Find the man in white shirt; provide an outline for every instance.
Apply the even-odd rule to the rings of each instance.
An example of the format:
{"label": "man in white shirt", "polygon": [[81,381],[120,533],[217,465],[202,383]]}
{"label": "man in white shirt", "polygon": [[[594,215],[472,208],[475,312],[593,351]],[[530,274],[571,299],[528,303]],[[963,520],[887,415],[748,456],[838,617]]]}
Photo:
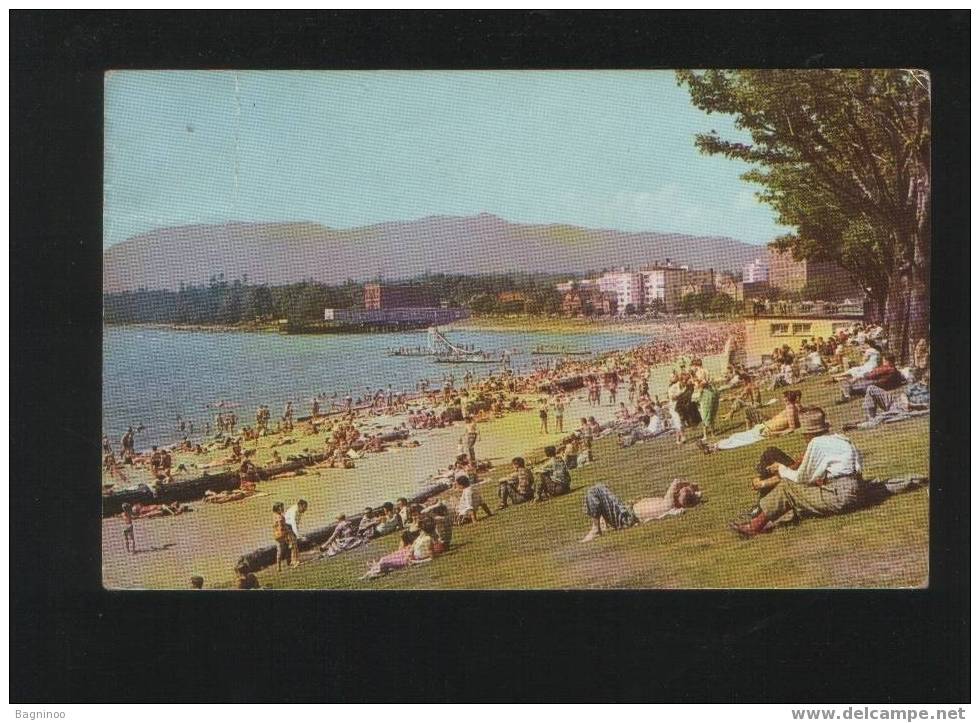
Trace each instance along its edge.
{"label": "man in white shirt", "polygon": [[746,524],[731,523],[729,527],[742,536],[751,537],[763,532],[770,523],[791,512],[800,517],[825,516],[846,512],[861,504],[865,487],[862,475],[862,459],[860,453],[847,437],[837,434],[830,434],[824,411],[813,407],[800,415],[800,432],[811,439],[802,459],[795,469],[778,461],[769,466],[769,472],[778,476],[775,486],[758,501],[759,512]]}
{"label": "man in white shirt", "polygon": [[302,535],[299,530],[301,518],[308,508],[308,504],[306,500],[300,499],[296,504],[287,509],[284,516],[287,524],[292,530],[297,539],[302,539]]}

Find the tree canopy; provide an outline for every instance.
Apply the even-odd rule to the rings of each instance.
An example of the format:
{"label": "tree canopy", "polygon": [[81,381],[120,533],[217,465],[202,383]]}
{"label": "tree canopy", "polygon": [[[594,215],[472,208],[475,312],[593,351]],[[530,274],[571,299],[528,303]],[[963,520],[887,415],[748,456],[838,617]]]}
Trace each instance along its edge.
{"label": "tree canopy", "polygon": [[742,178],[762,186],[757,196],[774,208],[780,224],[797,229],[773,242],[774,247],[791,251],[796,259],[834,260],[869,294],[883,319],[893,350],[906,357],[911,339],[927,335],[931,236],[930,219],[930,90],[928,73],[914,70],[738,70],[678,71],[678,82],[688,88],[693,104],[706,112],[733,115],[736,128],[747,133],[749,139],[723,138],[715,131],[697,135],[695,143],[703,153],[722,155],[752,164]]}

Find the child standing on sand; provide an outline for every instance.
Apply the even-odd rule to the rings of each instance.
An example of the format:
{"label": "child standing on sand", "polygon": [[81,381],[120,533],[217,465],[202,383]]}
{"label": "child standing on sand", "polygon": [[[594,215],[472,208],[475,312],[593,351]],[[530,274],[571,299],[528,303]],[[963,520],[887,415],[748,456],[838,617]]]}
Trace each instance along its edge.
{"label": "child standing on sand", "polygon": [[128,503],[122,504],[122,511],[121,515],[124,525],[123,531],[124,543],[127,551],[132,554],[136,554],[136,549],[134,531],[134,518],[132,512],[132,506]]}
{"label": "child standing on sand", "polygon": [[565,405],[563,396],[559,395],[554,402],[554,407],[555,429],[556,433],[564,433],[563,421]]}

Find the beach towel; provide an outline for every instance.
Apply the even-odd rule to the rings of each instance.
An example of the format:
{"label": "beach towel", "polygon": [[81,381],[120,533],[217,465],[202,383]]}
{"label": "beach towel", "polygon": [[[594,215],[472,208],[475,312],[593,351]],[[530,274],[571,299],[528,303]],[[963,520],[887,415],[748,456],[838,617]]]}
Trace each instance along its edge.
{"label": "beach towel", "polygon": [[753,444],[765,439],[764,429],[765,425],[761,423],[748,430],[730,435],[729,437],[718,442],[717,448],[721,450],[730,449],[735,449]]}

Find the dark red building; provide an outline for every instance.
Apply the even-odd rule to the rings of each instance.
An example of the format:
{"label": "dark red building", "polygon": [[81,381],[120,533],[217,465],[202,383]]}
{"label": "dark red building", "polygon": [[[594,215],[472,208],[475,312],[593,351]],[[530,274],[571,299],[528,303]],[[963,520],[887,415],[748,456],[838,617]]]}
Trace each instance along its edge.
{"label": "dark red building", "polygon": [[412,286],[386,285],[374,283],[369,283],[364,285],[364,305],[367,310],[374,310],[404,308],[431,308],[439,305],[435,295],[423,288]]}

